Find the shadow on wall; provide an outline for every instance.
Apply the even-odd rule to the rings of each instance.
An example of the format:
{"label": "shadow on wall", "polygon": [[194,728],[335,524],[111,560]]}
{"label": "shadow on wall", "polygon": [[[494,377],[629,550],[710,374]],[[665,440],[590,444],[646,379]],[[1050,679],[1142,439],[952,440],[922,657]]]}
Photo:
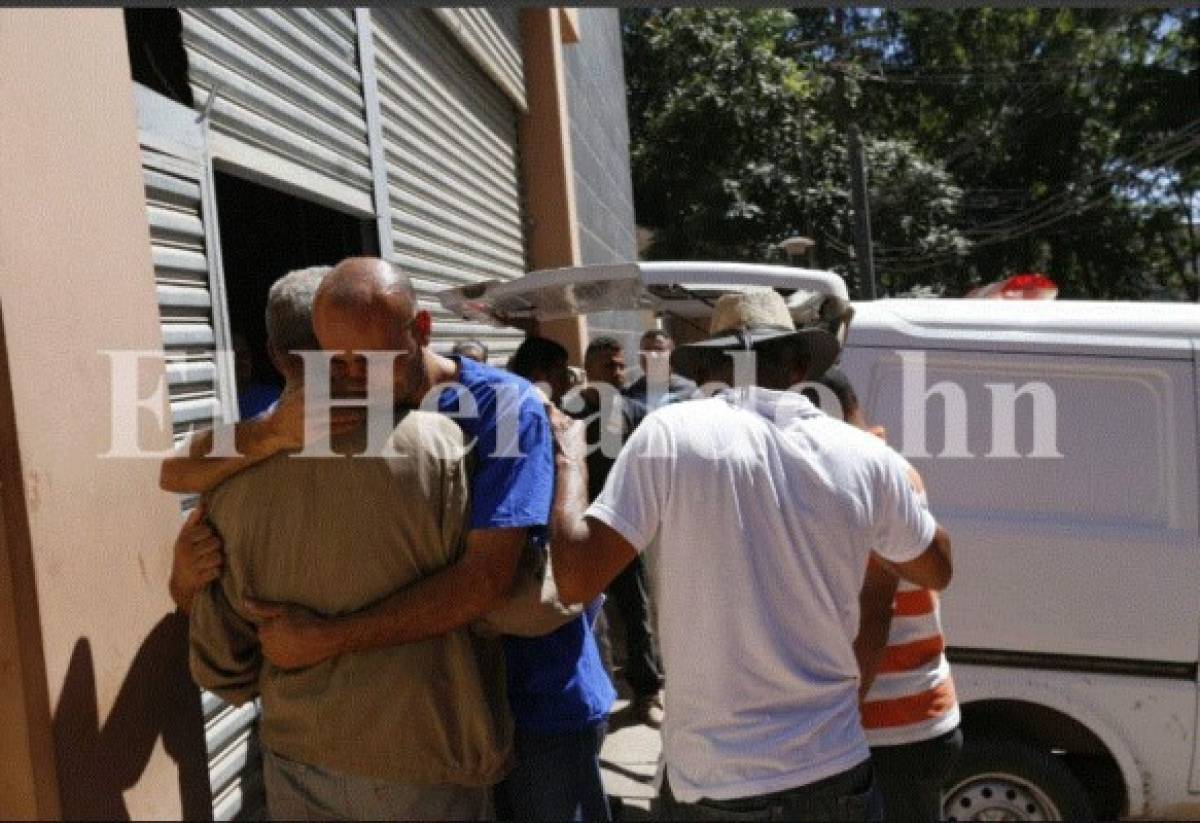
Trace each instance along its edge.
{"label": "shadow on wall", "polygon": [[176,762],[182,819],[208,819],[212,815],[203,721],[198,691],[189,678],[187,662],[187,617],[173,613],[163,618],[151,631],[136,654],[105,723],[99,724],[94,663],[88,639],[77,640],[53,721],[63,818],[68,819],[131,819],[122,794],[137,783],[147,765],[159,736],[163,738],[165,751]]}

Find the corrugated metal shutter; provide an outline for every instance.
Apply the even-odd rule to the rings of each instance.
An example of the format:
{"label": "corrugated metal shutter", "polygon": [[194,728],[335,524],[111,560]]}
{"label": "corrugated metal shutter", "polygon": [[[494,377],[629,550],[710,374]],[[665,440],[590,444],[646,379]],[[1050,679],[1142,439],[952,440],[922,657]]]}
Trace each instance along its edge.
{"label": "corrugated metal shutter", "polygon": [[[163,336],[171,414],[176,440],[193,428],[210,426],[223,409],[231,411],[233,392],[231,367],[215,358],[219,328],[227,327],[218,263],[213,252],[216,227],[204,133],[191,110],[138,86],[136,93],[147,212]],[[233,708],[206,691],[201,695],[215,820],[259,817],[264,804],[257,741],[257,705]]]}
{"label": "corrugated metal shutter", "polygon": [[177,157],[143,144],[143,173],[166,361],[166,370],[174,432],[178,440],[191,428],[210,425],[219,412],[212,303],[209,281],[210,275],[201,205],[203,170],[196,160]]}
{"label": "corrugated metal shutter", "polygon": [[135,89],[147,211],[163,337],[169,395],[176,440],[192,428],[209,426],[223,408],[229,409],[233,401],[232,371],[228,364],[219,369],[215,354],[219,329],[227,329],[218,263],[212,250],[216,219],[211,216],[210,178],[205,151],[205,134],[191,110],[139,86]]}
{"label": "corrugated metal shutter", "polygon": [[262,781],[258,729],[259,706],[257,701],[238,707],[231,706],[206,690],[202,695],[202,709],[204,718],[214,821],[261,819],[265,813],[265,795]]}
{"label": "corrugated metal shutter", "polygon": [[523,65],[519,34],[519,7],[497,8],[438,8],[431,10],[472,57],[515,103],[522,112],[527,110]]}
{"label": "corrugated metal shutter", "polygon": [[466,337],[479,337],[491,347],[493,362],[504,362],[523,338],[517,331],[463,322],[441,308],[433,295],[442,288],[494,278],[510,279],[526,273],[526,262],[515,105],[428,10],[406,8],[372,10],[379,92],[393,228],[394,260],[412,275],[423,307],[434,313],[435,343],[443,346]]}
{"label": "corrugated metal shutter", "polygon": [[288,188],[303,190],[324,200],[367,214],[372,213],[372,179],[354,15],[352,9],[184,8],[180,10],[194,103],[201,110],[207,105],[212,88],[218,89],[210,113],[213,155],[272,178]]}

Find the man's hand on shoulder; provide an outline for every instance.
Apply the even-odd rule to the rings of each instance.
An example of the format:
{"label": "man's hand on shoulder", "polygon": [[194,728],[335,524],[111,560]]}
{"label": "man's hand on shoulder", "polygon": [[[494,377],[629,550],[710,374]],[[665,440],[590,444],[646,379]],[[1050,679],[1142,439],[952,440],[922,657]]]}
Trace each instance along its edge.
{"label": "man's hand on shoulder", "polygon": [[[280,451],[299,447],[303,440],[303,403],[302,392],[300,397],[291,399],[288,405],[283,398],[273,411],[253,419],[231,424],[218,424],[220,431],[205,429],[194,432],[161,465],[159,483],[164,491],[179,493],[201,493],[210,491],[226,479]],[[236,453],[228,456],[211,454],[219,437],[223,442],[231,433]],[[294,431],[298,421],[300,433]]]}

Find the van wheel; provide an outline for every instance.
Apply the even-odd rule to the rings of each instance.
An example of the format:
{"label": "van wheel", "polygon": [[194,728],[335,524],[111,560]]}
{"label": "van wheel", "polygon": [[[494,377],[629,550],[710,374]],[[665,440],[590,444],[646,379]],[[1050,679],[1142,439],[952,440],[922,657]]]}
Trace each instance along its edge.
{"label": "van wheel", "polygon": [[1095,820],[1088,794],[1066,765],[1052,755],[1015,740],[986,738],[965,741],[963,751],[946,782],[946,790],[943,796],[943,818],[952,821],[978,821],[1011,820],[1016,821]]}

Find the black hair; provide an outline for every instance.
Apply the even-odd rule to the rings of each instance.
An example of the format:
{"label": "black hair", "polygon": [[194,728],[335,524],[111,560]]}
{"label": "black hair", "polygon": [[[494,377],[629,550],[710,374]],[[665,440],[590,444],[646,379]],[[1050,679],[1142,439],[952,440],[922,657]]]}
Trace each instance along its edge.
{"label": "black hair", "polygon": [[589,343],[585,353],[585,363],[591,361],[594,357],[602,352],[610,351],[615,352],[623,351],[623,345],[617,338],[607,335],[603,335],[595,338]]}
{"label": "black hair", "polygon": [[640,341],[643,344],[649,340],[654,339],[662,339],[673,342],[672,336],[665,330],[657,328],[647,329],[641,336]]}
{"label": "black hair", "polygon": [[[753,384],[765,388],[779,390],[791,389],[794,382],[793,377],[796,372],[806,373],[811,358],[807,344],[792,335],[758,343],[754,348],[755,371],[752,377]],[[711,382],[731,384],[735,377],[735,356],[745,353],[745,349],[689,347],[684,347],[675,351],[680,374],[702,385]],[[804,394],[819,406],[811,391],[803,390]]]}
{"label": "black hair", "polygon": [[568,353],[565,347],[555,341],[540,337],[529,336],[520,345],[508,362],[508,370],[528,380],[535,372],[545,372],[568,360]]}
{"label": "black hair", "polygon": [[[819,383],[832,391],[841,407],[843,419],[848,418],[853,412],[859,408],[859,399],[854,388],[846,374],[840,368],[832,367],[819,377],[813,378],[811,382]],[[819,401],[816,396],[816,392],[806,389],[803,393],[819,406]]]}

